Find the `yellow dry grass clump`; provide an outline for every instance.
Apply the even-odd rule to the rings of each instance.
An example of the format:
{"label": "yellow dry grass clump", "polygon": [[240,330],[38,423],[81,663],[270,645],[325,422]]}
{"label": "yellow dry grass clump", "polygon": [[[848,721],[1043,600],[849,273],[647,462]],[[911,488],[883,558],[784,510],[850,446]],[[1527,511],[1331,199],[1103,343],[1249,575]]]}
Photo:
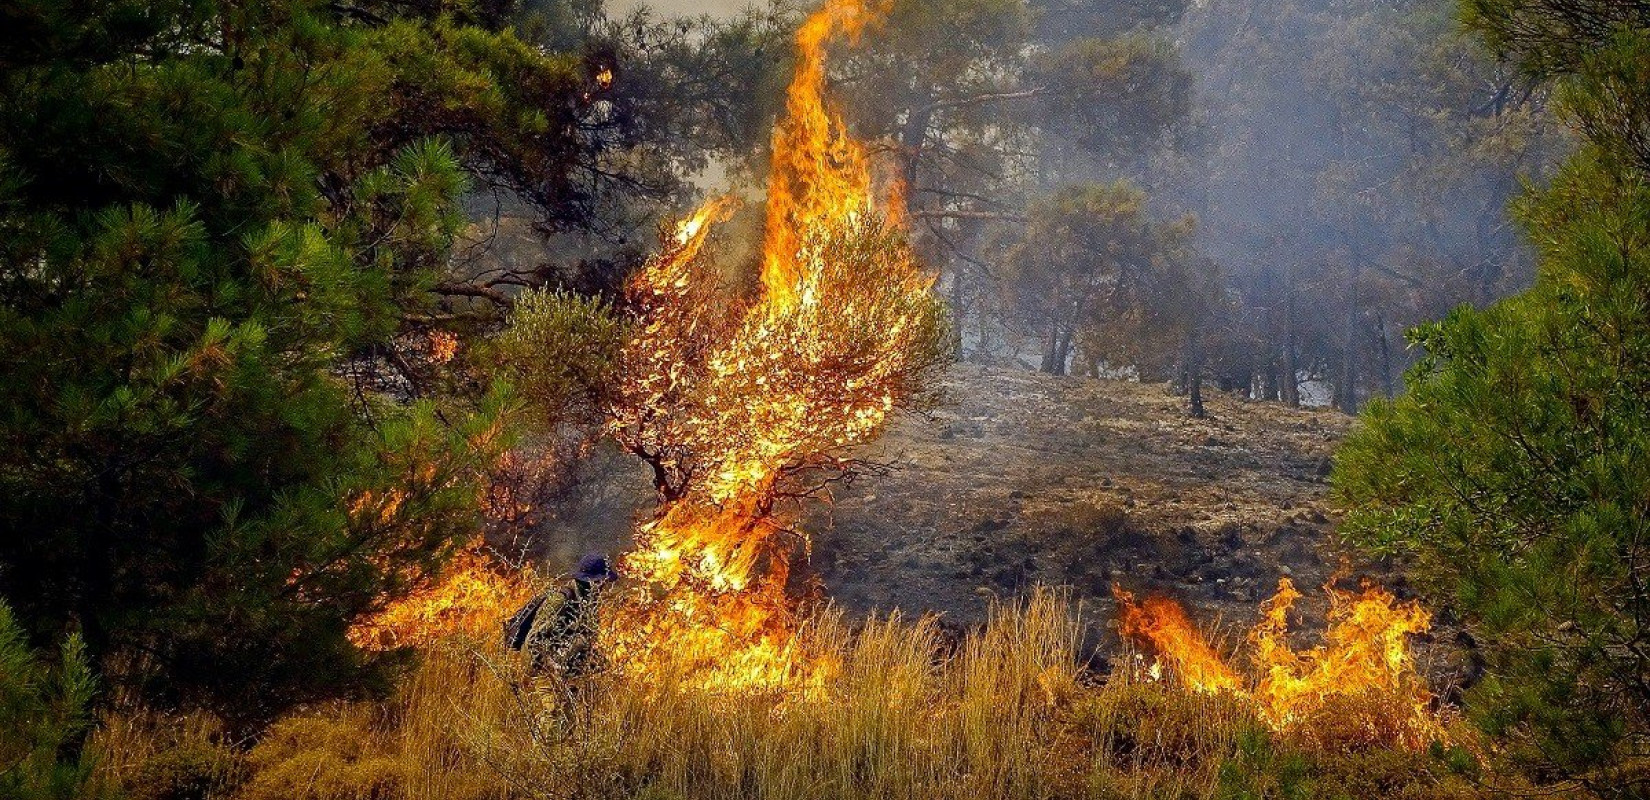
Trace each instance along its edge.
{"label": "yellow dry grass clump", "polygon": [[437,800],[479,800],[527,796],[513,791],[500,772],[490,767],[485,757],[489,737],[510,734],[516,700],[514,683],[492,672],[492,658],[483,658],[469,638],[457,637],[426,650],[422,662],[387,703],[342,703],[291,715],[272,724],[246,756],[250,777],[233,796],[245,800]]}

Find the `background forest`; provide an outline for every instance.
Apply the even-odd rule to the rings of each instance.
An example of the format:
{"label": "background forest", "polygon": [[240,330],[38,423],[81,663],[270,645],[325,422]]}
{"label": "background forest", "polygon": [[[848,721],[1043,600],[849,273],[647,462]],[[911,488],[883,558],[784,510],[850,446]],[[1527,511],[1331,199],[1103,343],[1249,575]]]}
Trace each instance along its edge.
{"label": "background forest", "polygon": [[[1079,624],[1042,593],[956,646],[931,623],[826,624],[856,679],[842,705],[785,718],[766,697],[734,713],[711,700],[670,704],[624,684],[546,700],[485,646],[366,648],[350,632],[484,543],[515,555],[600,446],[632,318],[623,292],[668,225],[711,192],[759,193],[804,8],[787,1],[695,18],[586,0],[4,0],[0,24],[0,797],[778,797],[783,796],[1324,797],[1650,796],[1650,405],[1650,8],[1617,0],[903,0],[830,65],[840,109],[903,188],[913,249],[934,274],[958,360],[1044,373],[1165,383],[1200,418],[1207,393],[1364,414],[1333,466],[1346,545],[1405,565],[1425,599],[1466,630],[1484,678],[1466,692],[1449,741],[1415,753],[1382,739],[1278,740],[1227,703],[1079,673]],[[726,287],[756,284],[756,251],[728,236]],[[924,709],[939,709],[957,741],[917,737]],[[756,238],[760,202],[728,223]],[[780,754],[816,756],[788,773]]]}

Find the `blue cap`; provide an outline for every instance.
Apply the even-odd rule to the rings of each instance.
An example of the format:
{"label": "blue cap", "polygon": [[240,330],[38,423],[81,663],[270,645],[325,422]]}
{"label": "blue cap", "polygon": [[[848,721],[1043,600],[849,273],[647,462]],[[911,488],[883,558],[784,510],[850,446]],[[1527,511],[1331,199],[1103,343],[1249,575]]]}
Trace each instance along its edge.
{"label": "blue cap", "polygon": [[572,577],[576,580],[590,582],[603,582],[616,579],[618,575],[610,568],[604,555],[591,553],[582,557]]}

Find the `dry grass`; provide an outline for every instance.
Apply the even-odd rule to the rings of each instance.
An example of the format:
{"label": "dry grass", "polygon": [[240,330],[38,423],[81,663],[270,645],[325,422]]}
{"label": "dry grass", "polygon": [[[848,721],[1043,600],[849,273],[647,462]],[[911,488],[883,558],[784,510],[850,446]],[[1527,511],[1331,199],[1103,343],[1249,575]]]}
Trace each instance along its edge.
{"label": "dry grass", "polygon": [[[1307,739],[1269,736],[1243,704],[1225,696],[1182,692],[1158,683],[1084,675],[1076,665],[1081,626],[1063,596],[1043,592],[1023,605],[998,608],[983,629],[948,645],[932,620],[876,619],[855,627],[833,614],[820,619],[807,635],[818,674],[802,691],[727,694],[703,691],[670,664],[643,676],[612,671],[569,686],[531,679],[516,657],[498,652],[492,643],[453,640],[431,649],[394,698],[382,703],[337,705],[292,715],[275,724],[241,760],[239,786],[186,795],[261,800],[502,800],[506,798],[696,800],[732,798],[967,798],[971,800],[1062,798],[1487,798],[1436,756],[1337,740],[1329,733]],[[147,730],[106,728],[101,736],[111,751],[140,752],[154,725]],[[202,729],[180,739],[214,742],[212,731]]]}
{"label": "dry grass", "polygon": [[212,797],[244,780],[246,769],[240,752],[229,739],[220,721],[206,713],[162,714],[140,710],[104,716],[86,746],[95,770],[87,792],[96,797],[118,797],[130,800],[166,800],[189,797]]}
{"label": "dry grass", "polygon": [[574,721],[540,752],[593,751],[585,761],[609,760],[620,787],[667,797],[860,798],[899,797],[1047,797],[1047,786],[1063,773],[1048,762],[1064,710],[1080,692],[1075,654],[1079,626],[1054,599],[1045,596],[1012,613],[998,613],[984,631],[942,658],[937,628],[930,619],[909,623],[894,615],[851,631],[838,616],[826,616],[809,634],[822,675],[803,691],[733,697],[704,693],[668,670],[639,687],[633,679],[593,686],[589,698],[548,710],[552,715],[571,711]]}
{"label": "dry grass", "polygon": [[290,716],[275,723],[246,756],[253,776],[236,795],[244,800],[487,800],[517,795],[486,759],[488,731],[508,733],[516,728],[516,684],[491,670],[491,664],[462,639],[433,646],[390,702],[341,704]]}

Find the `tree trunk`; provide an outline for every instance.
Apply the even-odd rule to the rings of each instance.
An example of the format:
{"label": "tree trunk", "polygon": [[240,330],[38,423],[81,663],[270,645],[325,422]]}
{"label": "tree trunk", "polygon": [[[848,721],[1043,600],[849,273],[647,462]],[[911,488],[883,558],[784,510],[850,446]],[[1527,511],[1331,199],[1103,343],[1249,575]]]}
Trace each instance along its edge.
{"label": "tree trunk", "polygon": [[1060,374],[1055,371],[1055,361],[1058,350],[1060,334],[1058,323],[1050,323],[1044,354],[1041,365],[1041,371],[1048,374]]}
{"label": "tree trunk", "polygon": [[921,153],[926,141],[926,133],[932,121],[933,110],[930,106],[911,110],[899,134],[900,156],[903,161],[901,175],[909,191],[915,191],[917,174]]}
{"label": "tree trunk", "polygon": [[1350,278],[1348,291],[1349,299],[1345,317],[1344,344],[1341,375],[1336,388],[1337,404],[1344,413],[1357,414],[1359,405],[1357,383],[1359,367],[1358,358],[1358,319],[1360,315],[1360,300],[1358,288],[1359,271],[1355,261],[1350,270]]}
{"label": "tree trunk", "polygon": [[1393,366],[1390,342],[1384,315],[1379,315],[1376,320],[1379,327],[1379,352],[1381,363],[1382,386],[1385,397],[1390,398],[1394,395],[1394,385]]}
{"label": "tree trunk", "polygon": [[983,298],[976,310],[976,316],[978,323],[978,339],[976,344],[977,360],[982,363],[989,361],[993,354],[989,337],[989,321],[990,315],[987,311],[988,306]]}
{"label": "tree trunk", "polygon": [[1286,287],[1285,320],[1283,343],[1283,358],[1280,391],[1280,399],[1291,408],[1298,408],[1300,404],[1297,357],[1294,325],[1295,305],[1292,289]]}
{"label": "tree trunk", "polygon": [[963,284],[964,270],[962,264],[955,264],[951,270],[951,279],[949,307],[954,317],[954,323],[952,333],[952,342],[958,360],[966,360],[963,350],[963,333],[965,321],[965,308],[962,302],[963,296]]}
{"label": "tree trunk", "polygon": [[1060,337],[1055,353],[1055,362],[1052,374],[1060,376],[1067,376],[1071,347],[1074,335],[1074,329],[1065,331]]}
{"label": "tree trunk", "polygon": [[1202,355],[1199,332],[1195,326],[1188,336],[1185,359],[1189,397],[1190,414],[1195,418],[1201,419],[1206,417],[1201,389],[1203,380]]}

